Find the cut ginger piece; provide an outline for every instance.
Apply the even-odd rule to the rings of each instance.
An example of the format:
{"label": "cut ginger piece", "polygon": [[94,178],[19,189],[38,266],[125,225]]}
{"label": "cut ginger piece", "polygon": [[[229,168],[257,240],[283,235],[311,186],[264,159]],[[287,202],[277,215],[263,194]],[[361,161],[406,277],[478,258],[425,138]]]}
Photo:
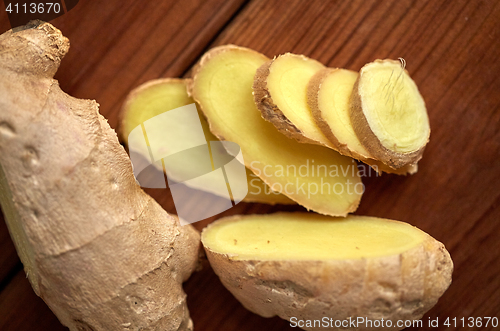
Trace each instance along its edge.
{"label": "cut ginger piece", "polygon": [[[130,133],[136,128],[152,118],[171,110],[195,103],[187,93],[186,87],[187,79],[165,78],[150,81],[134,89],[129,95],[123,107],[120,115],[119,134],[121,140],[127,144]],[[221,144],[210,144],[210,151],[208,146],[192,150],[192,152],[183,154],[182,162],[170,162],[167,173],[170,179],[180,182],[184,179],[200,175],[200,170],[208,172],[212,170],[199,166],[204,163],[211,165],[211,158],[230,162],[232,158]],[[273,191],[246,167],[246,182],[240,182],[241,178],[237,176],[231,178],[231,184],[235,187],[241,187],[248,186],[248,193],[241,201],[274,204],[293,204],[294,202],[283,195]],[[136,144],[132,151],[128,145],[130,153],[138,153],[146,160],[150,159],[150,148],[162,148],[169,140],[168,134],[176,135],[171,138],[175,140],[183,139],[186,146],[192,146],[198,144],[186,140],[200,138],[194,133],[180,136],[179,132],[166,130],[162,130],[164,135],[148,135],[148,144]],[[213,142],[219,140],[210,132],[207,121],[197,108],[198,116],[206,142]],[[170,124],[182,131],[188,130],[182,122],[182,116],[168,118],[171,122],[176,119],[178,121]],[[211,187],[218,187],[206,182],[195,188],[207,191]],[[155,162],[151,164],[159,171],[163,172],[163,166],[161,162]],[[210,190],[215,194],[219,193],[218,190]],[[159,152],[152,150],[153,156]],[[188,163],[185,158],[189,158]]]}
{"label": "cut ginger piece", "polygon": [[314,120],[323,133],[331,142],[334,145],[335,149],[345,155],[348,155],[357,159],[365,159],[370,157],[368,152],[360,142],[353,129],[349,115],[349,101],[355,83],[358,77],[358,73],[354,71],[343,69],[324,68],[316,73],[311,79],[308,85],[308,100]]}
{"label": "cut ginger piece", "polygon": [[262,114],[263,118],[270,122],[283,134],[300,142],[318,144],[333,147],[331,143],[316,124],[307,101],[307,85],[310,79],[319,71],[325,68],[323,64],[306,56],[287,53],[265,63],[257,70],[253,86],[255,103]]}
{"label": "cut ginger piece", "polygon": [[399,254],[413,248],[422,243],[425,233],[406,223],[364,216],[351,215],[346,218],[333,218],[312,213],[293,213],[281,212],[276,214],[235,216],[211,224],[203,233],[203,244],[213,251],[229,254],[233,260],[334,260],[371,258]]}
{"label": "cut ginger piece", "polygon": [[189,87],[189,92],[199,104],[209,123],[211,131],[220,139],[237,143],[241,148],[245,164],[250,169],[275,191],[280,192],[305,207],[323,214],[344,216],[348,213],[356,210],[363,191],[363,186],[354,160],[341,155],[333,150],[321,146],[299,143],[278,132],[274,126],[262,118],[253,100],[252,87],[256,70],[270,59],[263,55],[246,48],[228,45],[214,48],[206,53],[194,69],[192,83]]}
{"label": "cut ginger piece", "polygon": [[[333,320],[363,319],[391,321],[395,330],[398,320],[418,320],[434,305],[450,285],[453,268],[453,262],[444,245],[422,231],[406,223],[373,217],[349,215],[345,218],[336,218],[309,213],[277,213],[265,215],[251,215],[227,217],[214,222],[202,231],[202,240],[209,262],[225,287],[249,310],[264,317],[278,316],[292,322],[299,316],[305,320],[320,320],[325,316]],[[322,328],[306,328],[317,330]]]}
{"label": "cut ginger piece", "polygon": [[373,159],[369,152],[365,148],[356,134],[352,125],[349,112],[350,108],[350,98],[355,84],[358,78],[359,74],[353,70],[330,68],[324,68],[316,73],[311,79],[308,84],[307,90],[308,102],[314,119],[317,125],[323,133],[331,142],[335,150],[344,155],[352,157],[372,166],[375,169],[380,172],[403,174],[409,173],[412,174],[417,171],[417,165],[408,165],[397,170],[390,167],[379,161]]}
{"label": "cut ginger piece", "polygon": [[380,60],[367,64],[361,69],[360,74],[355,84],[351,98],[350,115],[353,128],[361,143],[371,156],[395,169],[399,169],[407,165],[414,165],[421,159],[425,146],[429,140],[430,132],[429,121],[424,101],[416,85],[405,69],[404,60],[400,62],[392,60]]}

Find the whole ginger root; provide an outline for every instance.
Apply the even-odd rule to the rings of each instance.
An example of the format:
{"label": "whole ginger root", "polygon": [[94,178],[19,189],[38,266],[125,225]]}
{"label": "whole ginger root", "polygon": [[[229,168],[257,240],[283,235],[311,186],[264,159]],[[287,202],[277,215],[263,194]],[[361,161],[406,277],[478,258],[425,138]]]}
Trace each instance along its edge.
{"label": "whole ginger root", "polygon": [[200,242],[198,233],[191,225],[181,226],[178,219],[168,214],[149,196],[142,191],[135,180],[129,158],[106,121],[98,112],[98,104],[93,101],[73,98],[62,91],[53,77],[69,47],[69,42],[58,30],[48,23],[36,22],[18,32],[9,31],[0,36],[0,201],[10,233],[34,291],[43,299],[63,324],[73,330],[192,330],[192,324],[186,304],[186,296],[181,286],[197,266]]}

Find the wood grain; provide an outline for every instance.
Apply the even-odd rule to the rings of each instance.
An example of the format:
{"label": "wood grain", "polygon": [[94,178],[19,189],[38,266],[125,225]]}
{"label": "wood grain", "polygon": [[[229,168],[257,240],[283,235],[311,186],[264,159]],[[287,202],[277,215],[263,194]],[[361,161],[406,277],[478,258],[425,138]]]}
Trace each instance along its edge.
{"label": "wood grain", "polygon": [[8,287],[3,290],[0,294],[0,309],[1,313],[0,324],[0,330],[17,330],[21,331],[36,330],[52,330],[50,331],[69,330],[61,325],[55,315],[51,312],[47,306],[33,291],[28,281],[24,272],[20,270],[11,281]]}
{"label": "wood grain", "polygon": [[[330,66],[359,70],[362,65],[378,58],[405,58],[410,72],[426,101],[431,123],[431,138],[416,175],[405,177],[389,175],[365,177],[366,192],[356,213],[402,220],[421,228],[446,245],[455,263],[453,285],[423,320],[469,317],[500,316],[500,189],[500,74],[500,3],[496,1],[395,0],[311,1],[199,1],[138,2],[109,0],[105,2],[82,1],[73,11],[53,21],[70,39],[73,46],[57,75],[63,89],[76,96],[97,99],[103,113],[115,128],[121,102],[130,89],[151,78],[183,76],[208,47],[229,43],[250,47],[271,57],[286,52],[302,53]],[[206,267],[185,283],[191,314],[197,330],[213,331],[296,330],[278,318],[265,319],[246,311],[222,286],[210,268]],[[57,321],[34,294],[28,295],[29,285],[19,268],[3,224],[0,228],[0,284],[4,284],[0,297],[0,330],[33,330],[62,329]],[[302,207],[276,207],[243,203],[222,214],[265,213],[280,210],[302,210]],[[170,212],[175,211],[168,191],[148,190]],[[200,229],[217,217],[195,224]],[[8,29],[0,14],[0,29]]]}

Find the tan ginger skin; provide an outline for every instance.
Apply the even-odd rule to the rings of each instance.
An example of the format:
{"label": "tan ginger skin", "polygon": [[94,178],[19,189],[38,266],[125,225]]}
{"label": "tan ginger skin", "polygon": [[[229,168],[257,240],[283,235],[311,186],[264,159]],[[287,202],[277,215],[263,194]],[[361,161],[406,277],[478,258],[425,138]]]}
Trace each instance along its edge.
{"label": "tan ginger skin", "polygon": [[71,330],[193,330],[182,285],[197,266],[200,242],[198,233],[191,225],[181,226],[178,219],[168,214],[149,196],[141,190],[134,178],[130,160],[106,121],[98,112],[98,104],[94,101],[73,98],[62,91],[53,77],[69,47],[69,40],[49,23],[35,22],[28,28],[18,32],[9,31],[0,36],[0,202],[11,235],[33,289],[47,304],[63,324]]}

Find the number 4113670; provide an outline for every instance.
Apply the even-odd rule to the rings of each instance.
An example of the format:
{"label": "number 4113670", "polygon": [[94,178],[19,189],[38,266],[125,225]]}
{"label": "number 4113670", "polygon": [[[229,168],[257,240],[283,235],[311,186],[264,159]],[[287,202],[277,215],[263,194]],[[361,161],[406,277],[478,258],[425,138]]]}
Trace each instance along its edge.
{"label": "number 4113670", "polygon": [[466,318],[464,317],[457,319],[456,317],[452,318],[448,317],[444,322],[443,325],[449,327],[487,327],[489,326],[494,327],[498,327],[499,322],[497,317],[476,317],[478,318],[470,317]]}
{"label": "number 4113670", "polygon": [[7,7],[6,6],[6,11],[10,14],[14,13],[15,14],[23,13],[25,14],[29,13],[33,14],[54,13],[60,13],[61,9],[60,3],[28,3],[20,4],[16,3],[16,4],[9,3]]}

